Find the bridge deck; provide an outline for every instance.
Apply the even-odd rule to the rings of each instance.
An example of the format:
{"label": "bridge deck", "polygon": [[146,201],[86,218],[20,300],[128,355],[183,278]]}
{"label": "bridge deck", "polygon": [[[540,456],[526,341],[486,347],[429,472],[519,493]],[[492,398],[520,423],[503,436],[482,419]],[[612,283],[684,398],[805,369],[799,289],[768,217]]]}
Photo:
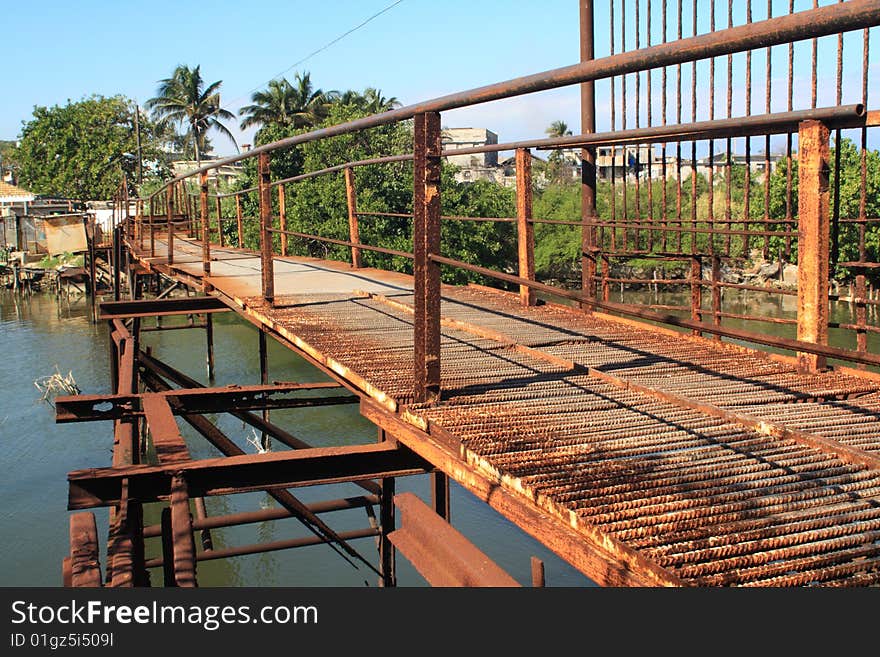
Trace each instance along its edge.
{"label": "bridge deck", "polygon": [[[260,296],[260,260],[240,250],[212,248],[212,287],[252,319],[266,324],[410,423],[455,442],[461,459],[509,492],[529,500],[548,517],[611,552],[631,556],[629,564],[650,564],[656,582],[701,585],[870,585],[880,581],[880,377],[838,370],[815,375],[798,375],[792,361],[727,344],[552,305],[524,308],[514,296],[472,287],[443,287],[442,401],[434,405],[412,405],[412,297],[409,277],[295,258],[275,259],[275,308],[267,307]],[[174,274],[202,278],[199,243],[176,237]],[[147,259],[143,262],[161,269],[165,258]]]}

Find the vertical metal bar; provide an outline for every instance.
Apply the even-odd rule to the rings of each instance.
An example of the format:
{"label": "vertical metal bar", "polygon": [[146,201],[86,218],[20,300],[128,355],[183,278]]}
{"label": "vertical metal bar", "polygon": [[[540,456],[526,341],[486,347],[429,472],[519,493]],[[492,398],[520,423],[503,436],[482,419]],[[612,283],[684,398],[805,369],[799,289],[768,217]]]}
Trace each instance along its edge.
{"label": "vertical metal bar", "polygon": [[167,254],[167,263],[172,266],[174,259],[174,229],[173,224],[174,202],[174,189],[173,185],[169,185],[167,189],[166,200],[166,210],[167,236],[166,240]]}
{"label": "vertical metal bar", "polygon": [[241,199],[240,195],[236,194],[235,197],[238,244],[238,248],[244,248],[243,221]]}
{"label": "vertical metal bar", "polygon": [[[786,231],[784,257],[787,262],[791,260],[791,249],[792,233],[794,229],[793,208],[793,137],[790,132],[786,138],[786,207],[785,211]],[[787,92],[787,111],[792,111],[793,105],[793,81],[794,59],[794,48],[793,43],[788,43],[788,69]],[[789,15],[794,12],[794,0],[789,0]]]}
{"label": "vertical metal bar", "polygon": [[[268,371],[268,352],[267,337],[265,329],[261,327],[258,332],[259,338],[259,357],[260,381],[262,385],[268,385],[269,378]],[[264,429],[261,433],[261,440],[260,444],[263,450],[267,450],[269,446],[269,435]],[[269,409],[262,409],[262,419],[264,423],[268,423],[270,419]]]}
{"label": "vertical metal bar", "polygon": [[[627,251],[628,232],[626,224],[628,223],[628,173],[627,169],[628,159],[628,149],[626,145],[622,145],[622,221],[622,250]],[[625,131],[627,127],[627,86],[628,78],[624,73],[621,77],[621,129]],[[626,15],[626,1],[622,0],[621,5],[620,35],[621,39],[620,49],[621,53],[626,52],[626,30],[627,26]]]}
{"label": "vertical metal bar", "polygon": [[[702,314],[701,310],[702,302],[702,264],[699,256],[691,257],[690,268],[691,318],[696,321],[701,321]],[[692,335],[701,335],[700,330],[692,330]]]}
{"label": "vertical metal bar", "polygon": [[274,268],[273,257],[272,212],[269,155],[266,151],[259,154],[259,200],[261,235],[261,258],[262,294],[265,300],[271,307],[274,303]]}
{"label": "vertical metal bar", "polygon": [[[596,229],[594,225],[596,218],[596,147],[586,147],[581,149],[581,214],[582,218],[581,241],[581,264],[582,292],[590,298],[595,298],[596,253]],[[581,0],[579,4],[580,36],[580,62],[590,61],[594,59],[594,9],[593,0]],[[595,81],[580,84],[581,118],[581,133],[586,134],[596,132],[595,109]],[[590,308],[588,304],[581,304],[582,309]]]}
{"label": "vertical metal bar", "polygon": [[[691,205],[691,233],[690,237],[691,249],[691,253],[696,253],[698,250],[697,239],[697,194],[698,190],[697,185],[697,168],[696,141],[691,141],[691,197],[690,201]],[[691,68],[691,121],[695,123],[697,114],[697,84],[696,86],[697,75],[696,60],[693,60]],[[694,2],[692,6],[692,31],[694,37],[697,33],[697,7],[698,3]]]}
{"label": "vertical metal bar", "polygon": [[385,478],[380,480],[381,491],[380,498],[380,522],[381,526],[380,547],[380,567],[381,577],[379,583],[381,587],[396,587],[395,548],[387,536],[395,530],[395,512],[393,502],[395,491],[395,478]]}
{"label": "vertical metal bar", "polygon": [[451,521],[450,489],[448,476],[442,472],[434,472],[431,476],[431,488],[432,506],[435,513],[450,523]]}
{"label": "vertical metal bar", "polygon": [[150,200],[150,222],[149,226],[150,246],[150,257],[155,258],[155,233],[156,201],[154,196]]}
{"label": "vertical metal bar", "polygon": [[213,326],[213,315],[207,312],[205,321],[206,337],[206,356],[207,374],[209,381],[214,381],[215,375],[214,343]]}
{"label": "vertical metal bar", "polygon": [[[534,248],[535,244],[534,235],[534,225],[532,221],[532,188],[531,155],[529,149],[517,148],[515,154],[516,176],[517,230],[519,276],[531,281],[535,280]],[[531,306],[535,304],[535,293],[533,289],[524,285],[520,285],[520,297],[522,305]]]}
{"label": "vertical metal bar", "polygon": [[[662,162],[661,167],[662,181],[662,225],[664,229],[668,227],[668,201],[667,182],[668,178],[667,161],[667,144],[665,141],[662,146]],[[665,65],[662,70],[661,91],[661,102],[662,124],[664,127],[667,123],[667,67]],[[662,43],[667,43],[667,0],[661,0]],[[667,251],[668,230],[663,230],[661,236],[661,251]]]}
{"label": "vertical metal bar", "polygon": [[[712,259],[712,306],[713,324],[717,326],[721,326],[721,318],[720,314],[722,310],[722,289],[719,284],[721,281],[721,258],[715,255]],[[717,341],[721,341],[721,336],[716,334],[712,337]]]}
{"label": "vertical metal bar", "polygon": [[[799,171],[798,190],[798,294],[797,340],[827,345],[828,330],[829,292],[829,129],[820,121],[804,121],[799,125],[798,142],[798,167]],[[799,372],[815,372],[825,368],[825,357],[799,352],[797,358]]]}
{"label": "vertical metal bar", "polygon": [[[858,260],[864,263],[867,259],[866,239],[867,231],[867,127],[862,125],[861,132],[860,157],[860,181],[858,239]],[[862,91],[862,103],[865,107],[869,107],[868,102],[869,47],[870,30],[866,28],[863,33]]]}
{"label": "vertical metal bar", "polygon": [[[653,164],[655,149],[655,144],[649,144],[647,168],[648,174],[647,178],[648,182],[648,196],[647,200],[649,209],[648,220],[649,225],[655,222],[654,200],[653,195],[654,179]],[[652,70],[649,68],[646,75],[647,89],[647,108],[646,125],[651,127],[653,123],[652,118],[653,93],[652,80]],[[652,0],[647,0],[646,5],[646,46],[651,48],[652,42],[651,24],[652,20],[651,12]],[[653,252],[654,248],[654,230],[648,230],[647,252]]]}
{"label": "vertical metal bar", "polygon": [[216,181],[216,208],[217,218],[218,240],[219,247],[224,247],[224,241],[222,211],[222,200],[220,196],[220,191],[219,176]]}
{"label": "vertical metal bar", "polygon": [[[708,243],[708,253],[715,254],[715,232],[717,228],[714,210],[714,183],[715,141],[710,139],[708,145],[708,187],[707,191],[708,197],[708,212],[707,221],[712,231],[707,235]],[[708,119],[715,120],[715,57],[709,59],[709,84],[710,88],[708,110]],[[715,32],[715,0],[710,1],[710,34]]]}
{"label": "vertical metal bar", "polygon": [[114,300],[118,302],[121,298],[121,249],[121,233],[118,227],[113,228],[113,276]]}
{"label": "vertical metal bar", "polygon": [[[767,233],[771,231],[770,204],[770,184],[771,162],[770,158],[771,142],[769,133],[765,138],[764,150],[765,154],[763,183],[764,187],[764,221],[763,230],[765,231],[763,253],[764,260],[770,260],[770,237]],[[772,48],[767,46],[765,53],[766,57],[765,80],[765,113],[769,114],[771,110]],[[767,19],[771,18],[773,14],[772,5],[772,0],[767,0]]]}
{"label": "vertical metal bar", "polygon": [[208,191],[207,172],[200,173],[200,216],[202,239],[202,255],[203,271],[205,276],[209,276],[211,272],[210,230],[208,214]]}
{"label": "vertical metal bar", "polygon": [[[637,225],[643,223],[641,218],[640,155],[642,146],[637,144],[635,148],[634,168],[635,180],[635,194],[634,220]],[[641,71],[637,71],[635,75],[635,88],[634,121],[636,130],[640,127],[641,97]],[[635,0],[635,50],[640,50],[640,8],[641,0]],[[633,230],[634,236],[633,250],[638,251],[641,247],[641,230],[637,228]]]}
{"label": "vertical metal bar", "polygon": [[288,256],[288,237],[283,231],[287,231],[286,198],[285,187],[283,184],[278,186],[278,198],[280,230],[282,231],[280,238],[280,247],[282,256]]}
{"label": "vertical metal bar", "polygon": [[[864,353],[867,351],[867,333],[865,329],[867,322],[867,307],[865,301],[868,295],[865,274],[858,274],[855,279],[856,313],[856,324],[858,328],[856,330],[857,351]],[[865,365],[861,364],[857,367],[864,369]]]}
{"label": "vertical metal bar", "polygon": [[[355,244],[360,243],[359,230],[359,221],[357,211],[357,192],[355,184],[354,173],[352,167],[345,167],[344,172],[349,228],[349,241]],[[353,268],[359,268],[362,266],[361,249],[351,246],[351,260]]]}
{"label": "vertical metal bar", "polygon": [[417,403],[438,400],[440,392],[440,269],[438,264],[429,260],[431,255],[440,253],[440,160],[441,147],[440,113],[430,112],[416,115],[414,119],[414,228],[413,232],[414,278],[414,399]]}
{"label": "vertical metal bar", "polygon": [[545,573],[544,562],[536,557],[532,556],[530,561],[531,563],[531,571],[532,587],[545,587]]}
{"label": "vertical metal bar", "polygon": [[[611,224],[609,249],[614,252],[616,246],[617,196],[616,179],[617,153],[619,146],[611,145],[608,149],[610,156],[610,183],[611,187],[610,212],[610,220]],[[610,123],[611,131],[616,131],[616,103],[615,96],[617,77],[612,75],[610,82]],[[615,5],[614,0],[609,0],[609,53],[612,57],[615,53],[615,32],[614,13]],[[605,249],[605,228],[603,227],[600,234],[600,243]]]}
{"label": "vertical metal bar", "polygon": [[[726,140],[726,170],[725,191],[726,195],[725,204],[725,227],[728,231],[732,230],[732,208],[731,203],[732,169],[732,141],[729,136]],[[727,89],[726,102],[728,119],[732,118],[733,74],[733,54],[727,54]],[[733,0],[728,0],[728,28],[733,28]],[[728,232],[725,236],[725,255],[731,257],[731,234]]]}

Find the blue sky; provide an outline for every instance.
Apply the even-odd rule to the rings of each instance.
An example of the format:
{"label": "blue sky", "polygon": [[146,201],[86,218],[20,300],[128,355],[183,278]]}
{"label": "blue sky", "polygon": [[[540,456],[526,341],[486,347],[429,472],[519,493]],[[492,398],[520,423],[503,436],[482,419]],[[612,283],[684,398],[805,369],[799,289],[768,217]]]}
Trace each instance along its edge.
{"label": "blue sky", "polygon": [[[0,72],[4,98],[0,106],[0,139],[14,139],[35,105],[61,104],[93,94],[122,94],[142,102],[155,94],[158,80],[169,75],[177,64],[200,65],[206,81],[222,80],[222,103],[233,111],[249,102],[250,94],[303,58],[391,4],[393,0],[264,1],[257,3],[221,0],[209,3],[174,0],[143,2],[45,0],[6,2],[3,10],[5,63]],[[404,0],[373,21],[285,74],[291,79],[296,71],[310,71],[314,84],[325,89],[358,89],[373,86],[407,104],[509,78],[575,63],[579,55],[578,0]],[[541,137],[551,121],[561,118],[576,130],[579,124],[579,97],[575,87],[446,113],[442,123],[448,127],[477,126],[494,130],[502,141]],[[597,55],[607,53],[606,0],[595,0],[602,30],[598,35]],[[844,102],[860,99],[860,80],[847,84]],[[608,83],[602,83],[597,90],[600,115],[607,106]],[[231,144],[217,136],[214,145],[221,155],[234,152]],[[766,2],[754,0],[756,21],[766,14]],[[252,141],[252,133],[243,133],[232,126],[240,144]],[[683,0],[687,36],[691,1]],[[796,11],[811,6],[813,0],[796,0]],[[654,25],[659,21],[659,0],[654,0]],[[774,78],[786,71],[774,61]],[[755,108],[763,109],[763,98],[755,98]],[[875,36],[872,61],[880,50]],[[798,66],[809,56],[798,51]],[[707,0],[698,0],[701,13],[708,4]],[[783,92],[785,79],[773,83]],[[833,98],[824,97],[819,104],[832,104]],[[698,32],[706,31],[704,15]],[[860,49],[851,52],[860,62]],[[633,46],[634,27],[627,46]],[[719,0],[718,16],[725,11]],[[716,102],[724,107],[723,93]],[[834,66],[823,58],[821,66]]]}

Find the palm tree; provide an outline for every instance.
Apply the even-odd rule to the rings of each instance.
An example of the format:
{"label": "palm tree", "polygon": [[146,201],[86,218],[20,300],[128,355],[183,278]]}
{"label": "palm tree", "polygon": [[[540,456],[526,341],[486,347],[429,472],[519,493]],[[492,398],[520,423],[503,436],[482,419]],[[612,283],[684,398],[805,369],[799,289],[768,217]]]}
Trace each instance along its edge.
{"label": "palm tree", "polygon": [[567,136],[573,134],[565,122],[561,120],[556,120],[551,123],[549,127],[545,131],[545,133],[552,138]]}
{"label": "palm tree", "polygon": [[385,112],[400,106],[401,104],[396,97],[386,98],[381,95],[381,90],[369,87],[364,90],[363,97],[365,104],[365,109],[371,113],[378,113]]}
{"label": "palm tree", "polygon": [[350,105],[359,109],[368,114],[372,114],[384,112],[400,106],[401,104],[396,97],[386,98],[381,94],[381,90],[369,87],[362,93],[352,90],[348,90],[335,96],[331,101],[343,105]]}
{"label": "palm tree", "polygon": [[320,89],[314,89],[308,72],[303,75],[296,73],[294,85],[285,78],[270,81],[267,90],[256,92],[252,95],[252,104],[241,108],[239,114],[245,117],[240,123],[242,130],[252,126],[272,124],[294,128],[315,127],[321,123],[326,116],[329,102],[336,96],[336,92],[325,92]]}
{"label": "palm tree", "polygon": [[155,119],[162,124],[176,124],[186,127],[185,137],[193,144],[197,164],[201,168],[201,158],[207,147],[207,134],[210,129],[215,129],[228,137],[238,149],[234,138],[229,130],[220,120],[235,120],[235,115],[220,106],[220,96],[219,91],[222,81],[216,81],[206,87],[198,66],[192,69],[185,65],[178,65],[170,78],[160,80],[157,95],[144,104],[153,114]]}

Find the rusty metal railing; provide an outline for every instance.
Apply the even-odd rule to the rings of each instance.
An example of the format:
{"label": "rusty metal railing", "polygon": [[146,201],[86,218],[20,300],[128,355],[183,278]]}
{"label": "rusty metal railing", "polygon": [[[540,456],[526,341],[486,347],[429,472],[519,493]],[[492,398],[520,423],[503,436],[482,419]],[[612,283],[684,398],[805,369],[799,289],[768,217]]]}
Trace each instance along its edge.
{"label": "rusty metal railing", "polygon": [[[288,253],[287,238],[314,239],[351,249],[352,264],[359,267],[361,250],[412,258],[415,293],[415,401],[427,401],[440,393],[439,329],[440,265],[455,267],[519,286],[523,304],[535,303],[534,291],[573,300],[584,306],[660,322],[704,333],[798,351],[804,370],[821,369],[826,357],[879,366],[880,359],[866,348],[866,309],[876,303],[867,297],[865,272],[878,265],[868,261],[867,239],[876,220],[868,217],[866,167],[867,129],[880,123],[880,116],[868,106],[869,29],[880,24],[880,1],[852,0],[785,15],[753,22],[750,2],[746,24],[733,26],[733,2],[728,2],[728,28],[716,29],[713,2],[710,31],[698,35],[698,3],[693,3],[692,36],[683,36],[684,21],[679,8],[676,40],[667,40],[667,3],[662,1],[663,43],[652,43],[650,14],[647,20],[647,46],[641,46],[642,31],[621,19],[620,51],[615,51],[614,2],[609,7],[610,48],[607,56],[447,96],[273,142],[176,177],[140,202],[150,204],[150,255],[154,255],[155,217],[165,214],[169,265],[173,265],[174,207],[184,208],[189,234],[201,235],[203,269],[210,275],[211,239],[207,178],[210,170],[249,158],[259,158],[258,186],[232,193],[216,194],[218,241],[223,242],[221,198],[235,197],[238,246],[244,245],[242,195],[258,191],[263,298],[274,303],[273,236],[281,235],[281,256]],[[610,131],[457,150],[456,155],[514,148],[517,156],[517,217],[449,217],[445,218],[517,222],[518,276],[441,256],[439,166],[443,155],[438,112],[575,84],[593,85],[597,80],[610,83]],[[757,244],[766,258],[774,239],[781,240],[784,257],[788,259],[796,242],[801,252],[796,340],[723,326],[722,318],[761,319],[722,311],[721,290],[756,287],[721,281],[720,261],[748,255]],[[595,194],[596,148],[610,148],[610,219],[602,220],[588,202],[579,221],[549,220],[532,217],[529,149],[583,148],[585,198]],[[352,173],[355,167],[413,161],[413,253],[362,243],[357,217],[378,214],[358,211]],[[410,119],[414,121],[414,152],[351,162],[279,180],[270,180],[270,153],[315,141]],[[348,240],[287,229],[284,185],[341,171],[346,177],[349,229]],[[534,228],[548,223],[581,227],[583,284],[577,292],[535,281]],[[834,131],[839,161],[842,130],[861,131],[859,216],[842,217],[839,191],[829,198],[829,131]],[[837,327],[855,330],[859,337],[856,351],[827,347],[829,283],[830,267],[856,269],[855,288],[848,297],[858,309],[854,323],[836,322]],[[609,302],[609,284],[640,283],[682,287],[690,291],[690,305],[667,304],[650,309]],[[843,34],[856,30],[863,32],[863,89],[858,103],[842,104]],[[611,262],[638,257],[685,262],[690,272],[686,279],[641,279],[611,275]],[[838,36],[837,93],[833,107],[817,107],[818,88],[817,39]],[[786,138],[785,200],[782,217],[770,216],[770,138],[778,133]],[[810,108],[793,109],[794,43],[812,40],[813,54]],[[773,47],[787,47],[789,80],[786,112],[772,112],[771,73]],[[751,139],[764,138],[763,216],[753,216],[750,206],[753,194]],[[760,48],[766,53],[766,86],[764,114],[752,115],[752,53]],[[734,167],[730,148],[734,139],[745,139],[742,215],[734,216],[731,202]],[[705,217],[697,214],[697,141],[708,144],[708,207]],[[733,117],[733,63],[739,53],[747,59],[745,116]],[[652,123],[652,101],[646,104],[647,125],[641,125],[642,78],[646,78],[647,98],[656,96],[650,72],[661,69],[661,127]],[[715,119],[715,60],[727,56],[727,118]],[[698,121],[698,62],[709,64],[708,120]],[[619,180],[615,148],[634,146],[635,178]],[[639,175],[641,145],[663,144],[661,164],[649,158],[646,190]],[[856,260],[838,260],[839,236],[847,230],[858,234]],[[676,70],[676,121],[667,121],[667,68]],[[682,66],[691,65],[691,117],[687,123],[682,113],[683,85]],[[183,185],[192,176],[199,176],[199,213],[192,209]],[[723,210],[717,217],[714,178],[718,170],[725,172]],[[799,133],[797,159],[800,188],[794,194],[794,132]],[[663,184],[655,199],[652,170],[661,167]],[[716,160],[714,140],[726,141],[725,161]],[[279,229],[274,227],[273,187],[278,189]],[[635,86],[635,112],[631,112],[626,90]],[[690,191],[683,184],[683,170],[690,166]],[[657,309],[690,311],[687,319]],[[703,290],[709,288],[711,308],[703,308]],[[691,142],[690,162],[683,156],[682,143]],[[675,144],[675,157],[668,163],[666,144]],[[703,279],[704,264],[710,264],[711,279]],[[627,50],[627,38],[634,37],[635,50]],[[143,225],[133,231],[143,240]],[[626,125],[630,114],[636,127]]]}

